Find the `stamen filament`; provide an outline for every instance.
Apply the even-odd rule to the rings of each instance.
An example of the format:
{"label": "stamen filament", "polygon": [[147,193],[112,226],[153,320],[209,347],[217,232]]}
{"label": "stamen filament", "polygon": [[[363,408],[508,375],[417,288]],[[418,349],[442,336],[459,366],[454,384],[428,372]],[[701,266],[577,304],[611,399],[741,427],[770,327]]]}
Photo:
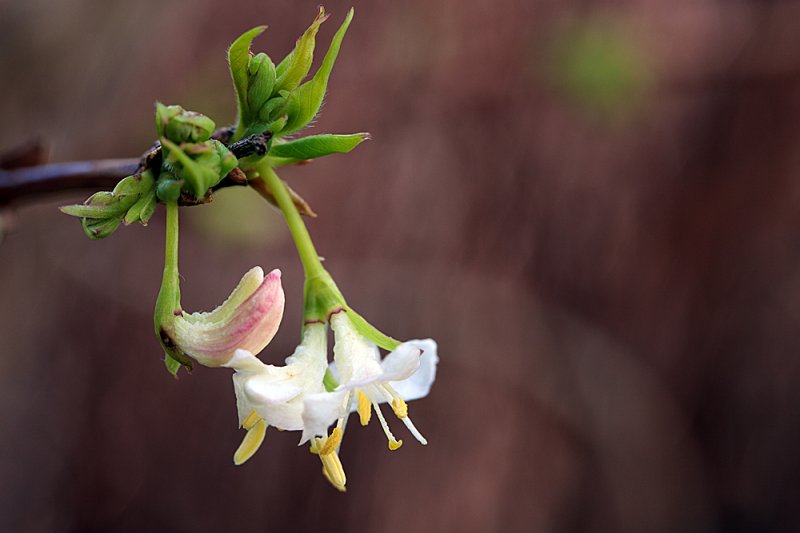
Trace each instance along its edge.
{"label": "stamen filament", "polygon": [[380,422],[382,428],[389,442],[389,448],[393,451],[399,448],[402,444],[402,440],[397,440],[390,430],[388,425],[380,409],[379,405],[376,401],[372,400],[372,404],[374,408]]}

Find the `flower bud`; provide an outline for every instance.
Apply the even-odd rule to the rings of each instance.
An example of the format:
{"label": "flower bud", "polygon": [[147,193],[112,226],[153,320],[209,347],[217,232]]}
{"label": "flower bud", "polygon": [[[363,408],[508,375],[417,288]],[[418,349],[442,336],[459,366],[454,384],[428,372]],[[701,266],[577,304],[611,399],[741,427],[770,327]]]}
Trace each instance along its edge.
{"label": "flower bud", "polygon": [[255,57],[251,58],[248,67],[248,91],[247,100],[249,109],[256,113],[267,103],[272,94],[275,87],[276,79],[275,66],[268,55],[264,53],[259,53]]}
{"label": "flower bud", "polygon": [[284,305],[284,294],[281,283],[279,270],[274,270],[265,277],[261,267],[255,267],[246,273],[226,301],[212,312],[180,313],[169,326],[162,324],[162,328],[179,350],[206,366],[214,367],[224,365],[232,358],[237,349],[242,349],[255,354],[261,351],[271,340],[276,333],[283,315]]}
{"label": "flower bud", "polygon": [[185,110],[179,105],[167,106],[157,103],[156,120],[158,133],[176,143],[191,142],[203,142],[209,140],[215,129],[214,121],[202,114]]}

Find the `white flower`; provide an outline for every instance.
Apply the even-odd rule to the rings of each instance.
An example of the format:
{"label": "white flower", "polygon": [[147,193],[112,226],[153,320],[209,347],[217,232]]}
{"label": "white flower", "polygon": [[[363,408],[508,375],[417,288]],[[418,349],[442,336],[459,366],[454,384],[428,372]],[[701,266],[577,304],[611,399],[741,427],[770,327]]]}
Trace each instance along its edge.
{"label": "white flower", "polygon": [[231,360],[224,365],[236,371],[233,377],[240,426],[249,431],[233,458],[236,464],[242,464],[254,454],[263,441],[267,427],[271,425],[283,430],[303,430],[302,410],[304,406],[303,401],[306,395],[324,392],[323,380],[327,367],[327,328],[325,324],[313,323],[305,326],[302,341],[293,354],[287,358],[285,366],[267,365],[247,350],[237,350]]}
{"label": "white flower", "polygon": [[[358,333],[347,315],[346,310],[333,315],[330,321],[335,336],[334,353],[335,365],[331,365],[331,369],[340,384],[335,391],[312,394],[305,397],[302,417],[304,424],[302,442],[312,439],[312,452],[319,453],[323,463],[323,471],[326,477],[337,489],[344,490],[345,478],[336,451],[341,441],[347,417],[350,411],[358,411],[362,426],[370,421],[373,407],[392,450],[398,449],[402,444],[392,433],[380,407],[380,403],[389,402],[394,413],[421,444],[428,444],[426,440],[414,425],[408,415],[406,400],[418,399],[427,395],[434,380],[438,361],[436,342],[431,339],[406,341],[381,360],[378,348]],[[327,428],[334,422],[338,423],[328,437]]]}

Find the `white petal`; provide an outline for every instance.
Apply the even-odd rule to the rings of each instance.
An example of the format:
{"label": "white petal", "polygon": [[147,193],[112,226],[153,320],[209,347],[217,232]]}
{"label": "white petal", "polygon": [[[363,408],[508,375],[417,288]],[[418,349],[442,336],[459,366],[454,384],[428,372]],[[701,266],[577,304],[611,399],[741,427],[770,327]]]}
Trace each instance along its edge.
{"label": "white petal", "polygon": [[234,353],[233,357],[226,363],[222,365],[223,367],[232,368],[238,371],[251,371],[251,372],[260,370],[266,365],[250,352],[242,349],[237,349]]}
{"label": "white petal", "polygon": [[245,379],[244,391],[249,401],[256,404],[274,404],[288,401],[296,397],[302,392],[302,388],[297,386],[290,380],[277,381],[267,374],[259,374]]}
{"label": "white petal", "polygon": [[304,404],[302,416],[303,424],[303,434],[299,444],[303,444],[313,437],[319,435],[326,435],[328,427],[338,419],[344,417],[346,413],[344,402],[349,391],[343,390],[332,392],[323,392],[315,394],[307,395],[304,400]]}
{"label": "white petal", "polygon": [[408,378],[400,381],[391,382],[391,386],[407,401],[418,399],[427,396],[430,390],[432,384],[435,380],[438,360],[437,345],[433,339],[425,339],[423,340],[414,340],[403,343],[415,346],[423,351],[418,370]]}
{"label": "white petal", "polygon": [[381,364],[383,372],[383,381],[398,381],[407,379],[420,367],[420,358],[424,350],[413,341],[403,343],[385,357]]}
{"label": "white petal", "polygon": [[373,381],[383,373],[379,361],[379,352],[377,346],[369,342],[357,332],[347,316],[345,311],[332,316],[330,323],[335,335],[334,354],[334,359],[343,384],[348,387],[361,385]]}

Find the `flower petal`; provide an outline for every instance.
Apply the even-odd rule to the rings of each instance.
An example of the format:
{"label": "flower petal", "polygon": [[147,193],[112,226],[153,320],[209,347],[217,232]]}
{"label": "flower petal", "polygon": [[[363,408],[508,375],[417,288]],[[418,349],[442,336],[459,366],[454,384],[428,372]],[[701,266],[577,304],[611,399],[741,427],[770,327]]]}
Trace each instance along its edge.
{"label": "flower petal", "polygon": [[381,367],[383,371],[382,381],[396,381],[405,380],[417,371],[420,365],[420,358],[424,350],[412,342],[405,342],[400,345],[393,351],[386,356],[381,363]]}
{"label": "flower petal", "polygon": [[408,341],[404,344],[412,345],[422,350],[422,355],[419,362],[419,368],[409,377],[403,380],[391,382],[392,387],[407,401],[418,399],[427,396],[436,377],[436,371],[438,362],[437,345],[433,339],[425,339],[423,340],[414,340]]}
{"label": "flower petal", "polygon": [[339,312],[332,317],[330,323],[335,335],[334,358],[341,381],[343,387],[350,388],[362,385],[378,379],[383,373],[379,362],[380,358],[378,348],[358,333],[345,312]]}
{"label": "flower petal", "polygon": [[350,391],[342,390],[333,392],[324,392],[308,395],[304,398],[302,415],[303,425],[303,433],[299,444],[301,445],[313,437],[327,435],[327,428],[338,419],[344,417],[347,412],[344,402]]}

